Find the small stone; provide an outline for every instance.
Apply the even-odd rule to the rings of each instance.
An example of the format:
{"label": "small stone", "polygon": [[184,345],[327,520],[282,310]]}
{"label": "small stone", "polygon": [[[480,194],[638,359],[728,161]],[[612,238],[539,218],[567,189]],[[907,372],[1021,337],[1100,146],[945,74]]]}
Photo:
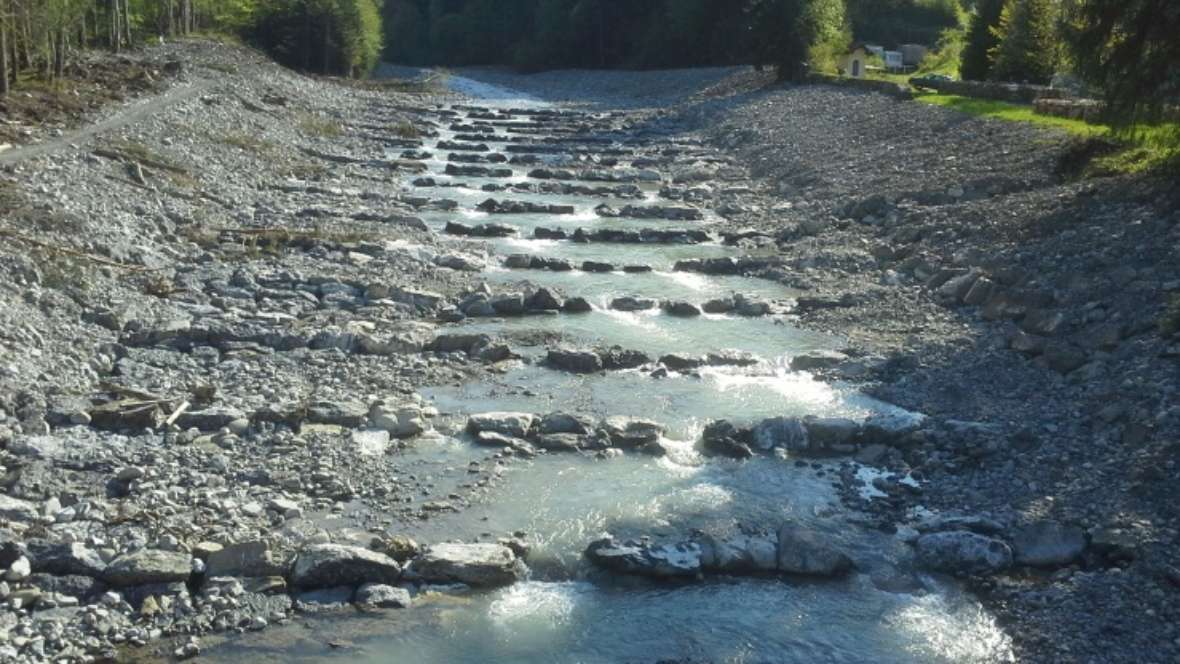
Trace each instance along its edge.
{"label": "small stone", "polygon": [[26,557],[22,556],[11,564],[5,575],[5,579],[9,581],[18,582],[28,579],[32,572],[30,560]]}

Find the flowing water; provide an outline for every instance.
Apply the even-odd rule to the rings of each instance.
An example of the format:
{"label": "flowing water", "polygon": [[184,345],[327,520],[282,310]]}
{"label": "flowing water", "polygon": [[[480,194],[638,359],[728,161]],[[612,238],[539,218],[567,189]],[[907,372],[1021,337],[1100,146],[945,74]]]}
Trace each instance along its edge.
{"label": "flowing water", "polygon": [[[587,298],[596,308],[590,313],[470,320],[452,325],[455,331],[485,332],[507,341],[526,358],[493,380],[422,388],[420,392],[445,415],[494,411],[576,412],[596,417],[623,415],[654,419],[668,427],[665,458],[630,455],[603,460],[580,455],[550,454],[508,465],[481,503],[398,530],[421,541],[472,540],[525,530],[530,545],[531,580],[491,593],[422,592],[411,609],[375,615],[357,614],[309,621],[241,639],[214,652],[213,659],[259,661],[342,661],[384,663],[645,662],[993,662],[1011,659],[1006,637],[977,603],[950,584],[908,570],[909,548],[895,537],[867,527],[859,515],[842,506],[836,489],[849,464],[804,462],[768,456],[742,461],[701,457],[693,443],[707,421],[724,418],[743,424],[782,414],[897,419],[921,417],[788,368],[790,357],[809,351],[840,348],[843,339],[802,329],[783,316],[706,315],[686,320],[661,313],[611,311],[609,301],[622,295],[697,302],[739,293],[772,302],[788,302],[796,293],[773,281],[733,276],[708,276],[672,270],[679,259],[740,255],[737,249],[719,244],[610,244],[531,239],[535,228],[709,228],[717,217],[685,222],[597,218],[595,205],[625,205],[617,199],[482,191],[483,184],[530,183],[529,167],[514,166],[512,179],[445,177],[446,151],[431,144],[455,139],[447,124],[472,120],[443,116],[439,138],[428,141],[430,177],[466,187],[406,187],[413,196],[456,200],[456,211],[424,213],[427,224],[441,234],[447,222],[508,224],[520,230],[515,238],[455,240],[473,252],[488,252],[490,266],[481,276],[495,292],[536,285]],[[672,584],[609,575],[590,568],[581,556],[588,543],[604,534],[679,539],[696,530],[721,535],[743,529],[772,530],[788,518],[832,535],[855,561],[857,572],[842,580],[817,582],[778,578],[727,578]],[[550,369],[539,360],[553,343],[575,346],[617,345],[658,355],[743,351],[758,358],[754,366],[709,368],[657,378],[640,369],[578,376]],[[463,438],[436,437],[406,450],[406,458],[443,471],[486,456]],[[517,270],[498,267],[501,258],[513,253],[654,268],[647,273]],[[572,215],[488,215],[474,208],[488,197],[575,206]],[[538,128],[560,131],[574,122],[612,124],[604,115],[538,119]],[[496,89],[496,109],[521,108]],[[643,204],[655,203],[658,185],[645,184]],[[494,153],[506,143],[488,141]]]}

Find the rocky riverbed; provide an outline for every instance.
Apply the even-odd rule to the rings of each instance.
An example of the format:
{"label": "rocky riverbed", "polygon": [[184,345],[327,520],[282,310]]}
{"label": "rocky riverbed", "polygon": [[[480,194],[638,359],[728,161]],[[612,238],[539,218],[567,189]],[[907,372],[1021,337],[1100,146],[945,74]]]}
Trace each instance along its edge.
{"label": "rocky riverbed", "polygon": [[[1171,661],[1180,655],[1174,487],[1179,339],[1159,332],[1167,294],[1180,291],[1175,190],[1149,179],[1072,182],[1062,177],[1075,153],[1061,137],[838,88],[773,88],[755,71],[520,76],[465,71],[454,87],[484,99],[304,78],[239,48],[190,41],[144,53],[166,91],[103,110],[90,129],[30,132],[35,144],[0,154],[2,309],[0,313],[0,570],[0,658],[84,662],[140,654],[326,658],[362,643],[367,657],[544,659],[728,661],[736,638],[757,661]],[[569,627],[595,623],[617,633],[660,616],[670,637],[638,650]],[[750,619],[751,601],[808,618],[792,625]],[[720,635],[683,639],[720,620]]]}

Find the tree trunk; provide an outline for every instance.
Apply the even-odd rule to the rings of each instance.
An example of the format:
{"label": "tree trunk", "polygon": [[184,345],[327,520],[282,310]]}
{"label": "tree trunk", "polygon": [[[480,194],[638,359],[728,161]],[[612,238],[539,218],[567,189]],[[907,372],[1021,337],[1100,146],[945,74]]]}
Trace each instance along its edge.
{"label": "tree trunk", "polygon": [[110,16],[110,23],[109,44],[111,49],[116,53],[120,52],[121,40],[121,32],[119,22],[119,0],[109,0]]}
{"label": "tree trunk", "polygon": [[7,32],[7,2],[0,2],[0,96],[4,96],[8,94],[9,90],[9,82]]}
{"label": "tree trunk", "polygon": [[123,15],[124,19],[123,23],[125,32],[125,42],[129,49],[132,44],[132,35],[130,23],[130,14],[128,0],[123,0]]}
{"label": "tree trunk", "polygon": [[64,25],[58,29],[57,46],[55,51],[54,74],[55,78],[61,78],[64,74],[64,70],[67,57],[68,47],[67,29]]}

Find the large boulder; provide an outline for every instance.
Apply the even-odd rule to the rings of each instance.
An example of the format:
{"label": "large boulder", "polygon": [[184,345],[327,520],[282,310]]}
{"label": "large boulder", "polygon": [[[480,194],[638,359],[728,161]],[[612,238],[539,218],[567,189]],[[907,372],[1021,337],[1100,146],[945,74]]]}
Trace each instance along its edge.
{"label": "large boulder", "polygon": [[370,583],[361,586],[357,591],[355,597],[355,603],[361,607],[370,608],[408,608],[412,602],[409,592],[405,589],[384,584]]}
{"label": "large boulder", "polygon": [[845,418],[807,418],[804,422],[810,443],[810,449],[815,452],[841,451],[841,447],[850,445],[860,431],[860,425],[855,421]]}
{"label": "large boulder", "polygon": [[665,428],[656,422],[640,419],[617,416],[608,418],[603,422],[602,427],[614,447],[626,449],[641,447],[658,441],[663,435]]}
{"label": "large boulder", "polygon": [[591,350],[557,348],[548,350],[547,363],[552,367],[571,372],[584,374],[589,373],[595,373],[603,369],[603,362],[601,357],[595,352]]}
{"label": "large boulder", "polygon": [[0,494],[0,518],[9,521],[33,521],[39,519],[39,512],[37,506],[31,502],[11,497],[4,494]]}
{"label": "large boulder", "polygon": [[101,578],[107,565],[96,551],[80,543],[65,543],[53,544],[39,540],[28,541],[28,552],[33,572],[60,575],[78,575],[96,578]]}
{"label": "large boulder", "polygon": [[615,310],[627,312],[644,311],[653,309],[657,306],[657,302],[653,299],[649,298],[642,298],[627,296],[614,298],[610,304],[610,308]]}
{"label": "large boulder", "polygon": [[527,570],[509,547],[490,543],[471,544],[439,544],[426,547],[421,554],[410,563],[410,571],[424,581],[438,583],[462,583],[477,587],[495,587],[511,584],[523,578]]}
{"label": "large boulder", "polygon": [[1039,567],[1052,567],[1068,565],[1080,558],[1087,546],[1087,534],[1082,528],[1051,521],[1043,521],[1019,528],[1011,536],[1014,561],[1018,564]]}
{"label": "large boulder", "polygon": [[467,425],[468,430],[474,434],[486,432],[498,433],[506,436],[523,439],[529,437],[537,419],[533,414],[513,412],[490,412],[470,416]]}
{"label": "large boulder", "polygon": [[286,573],[283,565],[272,552],[268,543],[263,540],[254,540],[227,545],[209,554],[206,561],[206,574],[210,577],[234,576],[247,577],[259,577],[282,576]]}
{"label": "large boulder", "polygon": [[1003,541],[968,531],[947,531],[927,534],[919,537],[916,543],[918,563],[930,570],[961,576],[972,575],[993,574],[1012,566],[1013,556],[1010,547]]}
{"label": "large boulder", "polygon": [[387,555],[359,547],[331,544],[320,544],[306,547],[299,552],[291,572],[291,583],[297,587],[310,589],[346,586],[356,586],[367,583],[395,584],[401,576],[401,569],[397,562]]}
{"label": "large boulder", "polygon": [[753,452],[744,440],[745,433],[726,420],[718,420],[707,425],[702,434],[701,444],[704,451],[708,454],[726,456],[731,458],[742,459],[753,457]]}
{"label": "large boulder", "polygon": [[591,433],[593,429],[592,423],[587,417],[568,413],[556,412],[543,416],[540,425],[540,434],[570,434],[587,435]]}
{"label": "large boulder", "polygon": [[610,537],[591,542],[584,555],[594,564],[605,569],[622,573],[653,577],[694,577],[702,571],[702,547],[694,542],[653,545],[643,542],[631,540],[619,542]]}
{"label": "large boulder", "polygon": [[776,448],[783,448],[791,452],[806,452],[809,447],[809,441],[808,432],[799,418],[776,417],[763,420],[753,428],[751,438],[752,445],[757,449],[764,450],[770,450]]}
{"label": "large boulder", "polygon": [[144,549],[134,552],[121,555],[110,562],[103,571],[103,580],[113,586],[122,587],[181,582],[188,580],[192,573],[192,557],[186,553],[149,549]]}
{"label": "large boulder", "polygon": [[763,536],[739,534],[724,539],[706,535],[696,540],[702,551],[702,566],[705,570],[734,574],[774,573],[778,568],[778,550],[777,541],[774,536]]}
{"label": "large boulder", "polygon": [[828,540],[825,536],[794,523],[783,524],[778,533],[778,548],[777,552],[778,570],[783,573],[813,576],[838,576],[849,572],[854,566],[849,556]]}

